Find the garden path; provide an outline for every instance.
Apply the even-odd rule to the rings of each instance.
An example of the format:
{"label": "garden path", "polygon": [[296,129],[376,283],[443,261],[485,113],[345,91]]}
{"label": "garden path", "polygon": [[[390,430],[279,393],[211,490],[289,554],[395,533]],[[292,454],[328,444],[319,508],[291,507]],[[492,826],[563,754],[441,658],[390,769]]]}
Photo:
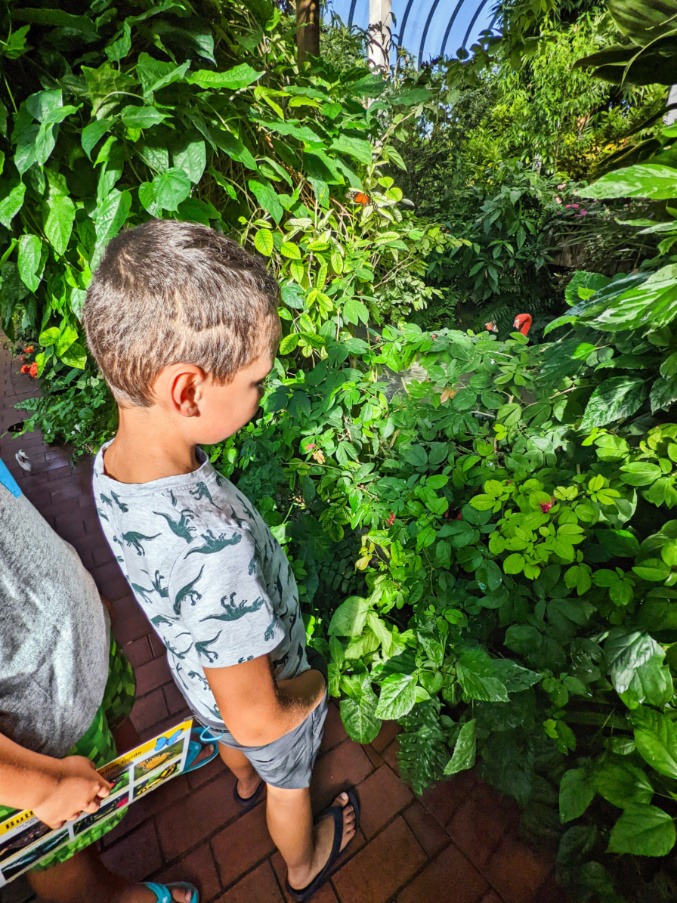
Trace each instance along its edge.
{"label": "garden path", "polygon": [[[470,773],[460,774],[417,799],[398,777],[396,729],[387,723],[374,743],[363,747],[346,738],[336,705],[331,705],[321,754],[315,772],[315,801],[322,806],[346,783],[356,784],[362,807],[362,829],[333,878],[316,896],[316,903],[429,903],[564,903],[565,897],[554,885],[551,860],[531,850],[517,837],[517,808]],[[200,887],[202,903],[284,903],[284,866],[269,841],[262,804],[238,819],[232,794],[233,776],[217,760],[192,775],[180,777],[133,806],[125,820],[103,842],[102,856],[108,866],[138,880],[192,879]],[[0,342],[0,454],[28,497],[60,535],[74,545],[102,591],[112,602],[115,610],[114,631],[136,670],[138,695],[131,719],[143,738],[151,737],[186,714],[185,703],[171,680],[163,648],[133,599],[100,530],[90,488],[91,460],[72,468],[67,450],[46,446],[38,433],[16,439],[4,431],[22,418],[13,405],[35,392],[36,383],[22,375],[8,348]],[[0,903],[25,903],[32,898],[21,878],[0,892]],[[33,463],[31,475],[18,467],[13,455],[22,448]]]}

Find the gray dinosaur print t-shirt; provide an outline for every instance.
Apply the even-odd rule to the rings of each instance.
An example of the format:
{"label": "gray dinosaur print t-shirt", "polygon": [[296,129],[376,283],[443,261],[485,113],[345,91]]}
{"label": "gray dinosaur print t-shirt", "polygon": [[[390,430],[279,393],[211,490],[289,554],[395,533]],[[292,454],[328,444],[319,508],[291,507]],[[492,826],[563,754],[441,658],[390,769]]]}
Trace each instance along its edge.
{"label": "gray dinosaur print t-shirt", "polygon": [[194,472],[140,484],[122,484],[105,475],[103,463],[105,444],[94,461],[93,489],[101,525],[110,546],[136,598],[168,650],[168,660],[174,679],[196,714],[212,725],[224,723],[202,668],[228,667],[270,653],[276,680],[293,677],[309,668],[305,648],[305,629],[301,615],[296,583],[286,556],[252,504],[231,482],[216,472],[200,448],[197,452],[200,467]]}

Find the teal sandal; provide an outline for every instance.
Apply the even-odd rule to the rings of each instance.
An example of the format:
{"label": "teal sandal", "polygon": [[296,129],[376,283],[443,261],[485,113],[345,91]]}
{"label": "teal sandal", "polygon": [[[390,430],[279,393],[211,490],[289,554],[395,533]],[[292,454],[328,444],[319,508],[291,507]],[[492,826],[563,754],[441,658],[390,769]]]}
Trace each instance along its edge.
{"label": "teal sandal", "polygon": [[193,885],[187,882],[179,882],[163,885],[152,882],[143,882],[142,885],[156,894],[156,903],[175,903],[171,893],[172,889],[189,890],[192,894],[189,903],[199,903],[199,894],[197,888]]}
{"label": "teal sandal", "polygon": [[[208,728],[204,727],[200,728],[192,728],[187,757],[185,766],[182,773],[185,774],[196,770],[206,765],[214,759],[218,754],[218,744],[215,739],[211,735]],[[211,747],[211,752],[198,762],[197,760],[203,749]]]}

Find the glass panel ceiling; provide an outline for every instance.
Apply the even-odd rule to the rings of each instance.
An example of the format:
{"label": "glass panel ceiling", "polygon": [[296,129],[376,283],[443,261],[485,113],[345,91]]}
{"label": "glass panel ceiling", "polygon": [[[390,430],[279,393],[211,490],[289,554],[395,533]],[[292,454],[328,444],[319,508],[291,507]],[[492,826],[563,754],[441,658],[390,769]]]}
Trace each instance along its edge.
{"label": "glass panel ceiling", "polygon": [[[393,29],[393,41],[399,46],[406,48],[420,64],[441,56],[455,57],[459,48],[470,48],[480,33],[495,24],[497,17],[495,0],[392,0],[392,8],[395,21]],[[355,25],[366,30],[369,23],[369,0],[331,0],[331,9],[348,25]]]}

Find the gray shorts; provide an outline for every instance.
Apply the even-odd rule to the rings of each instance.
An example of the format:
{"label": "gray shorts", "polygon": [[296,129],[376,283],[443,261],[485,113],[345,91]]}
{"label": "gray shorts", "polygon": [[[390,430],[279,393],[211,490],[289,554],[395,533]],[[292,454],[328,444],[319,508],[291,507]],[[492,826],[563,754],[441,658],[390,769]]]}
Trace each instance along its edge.
{"label": "gray shorts", "polygon": [[327,693],[324,698],[299,726],[271,743],[261,746],[244,746],[238,743],[227,728],[218,729],[212,725],[206,725],[215,740],[231,748],[240,750],[246,757],[265,783],[281,789],[303,789],[309,787],[313,768],[320,748],[327,711]]}

